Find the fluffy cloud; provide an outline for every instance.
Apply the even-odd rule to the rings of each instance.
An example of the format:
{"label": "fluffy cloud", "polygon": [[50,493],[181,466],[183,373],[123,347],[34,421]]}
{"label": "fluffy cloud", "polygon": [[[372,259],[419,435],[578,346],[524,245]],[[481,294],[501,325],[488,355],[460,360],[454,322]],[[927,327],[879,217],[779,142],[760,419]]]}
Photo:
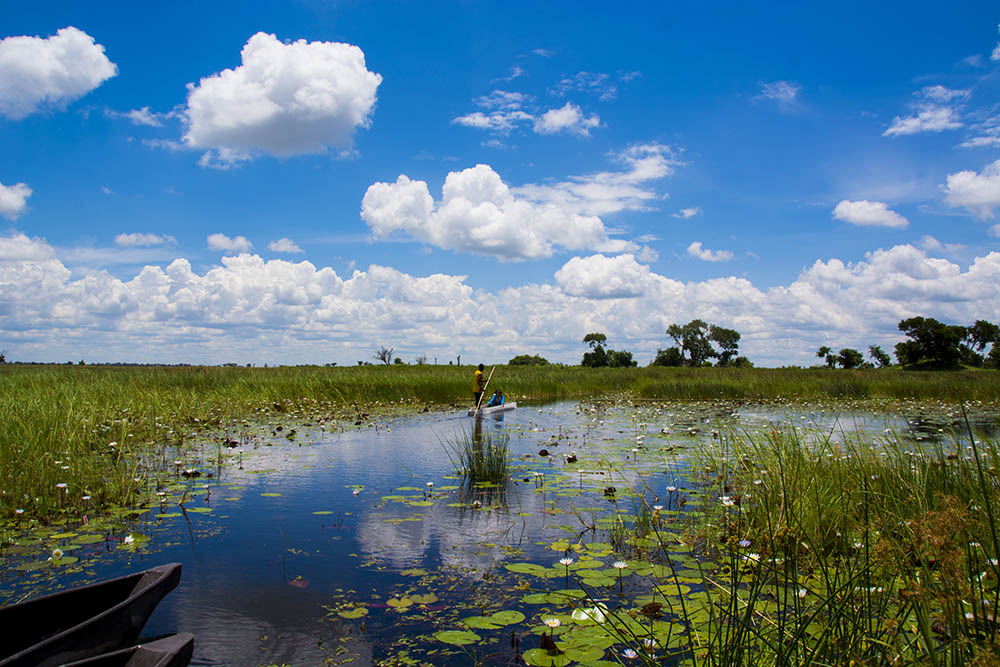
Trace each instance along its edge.
{"label": "fluffy cloud", "polygon": [[114,241],[115,245],[122,247],[147,247],[165,245],[176,245],[177,241],[172,235],[160,235],[149,233],[123,233],[115,236]]}
{"label": "fluffy cloud", "polygon": [[27,210],[27,199],[32,194],[32,190],[24,183],[17,183],[11,186],[5,186],[0,182],[0,215],[10,220],[14,220],[21,215]]}
{"label": "fluffy cloud", "polygon": [[518,260],[552,256],[556,246],[571,250],[592,250],[620,252],[631,247],[624,241],[610,239],[601,220],[597,216],[576,214],[550,203],[540,203],[525,197],[516,196],[491,167],[482,164],[462,171],[449,173],[443,187],[441,200],[435,205],[424,181],[413,181],[403,174],[393,183],[376,183],[369,187],[362,202],[362,217],[377,238],[385,237],[396,231],[402,231],[418,240],[443,249],[493,256],[505,260]]}
{"label": "fluffy cloud", "polygon": [[883,136],[911,135],[923,132],[938,132],[962,127],[962,123],[958,119],[958,114],[955,109],[948,107],[931,107],[920,110],[916,115],[905,117],[895,117],[889,128],[884,131]]}
{"label": "fluffy cloud", "polygon": [[691,243],[686,250],[687,254],[704,261],[713,262],[723,262],[731,260],[734,256],[732,252],[727,250],[712,251],[703,247],[701,242],[696,241]]}
{"label": "fluffy cloud", "polygon": [[182,139],[188,147],[210,149],[203,163],[210,166],[243,161],[259,152],[281,157],[326,151],[329,147],[350,148],[355,128],[369,127],[381,76],[366,69],[364,53],[359,47],[343,43],[298,41],[284,44],[274,36],[260,32],[251,37],[241,51],[242,65],[201,79],[197,85],[189,85],[186,115],[187,130]]}
{"label": "fluffy cloud", "polygon": [[94,38],[73,26],[58,30],[57,35],[46,38],[23,36],[8,37],[0,41],[0,114],[16,121],[44,107],[64,108],[66,104],[86,94],[117,73],[117,66],[106,57],[103,46],[95,43]]}
{"label": "fluffy cloud", "polygon": [[1000,309],[1000,253],[991,253],[963,266],[908,245],[872,252],[861,261],[818,260],[788,284],[764,290],[741,278],[727,277],[689,283],[659,275],[627,255],[574,258],[566,262],[551,284],[531,284],[494,291],[472,289],[462,276],[413,276],[377,264],[343,278],[330,268],[243,255],[223,258],[220,265],[199,273],[183,258],[162,266],[147,266],[125,281],[100,270],[75,279],[45,241],[15,234],[0,238],[0,325],[11,358],[25,360],[86,359],[182,362],[354,363],[388,341],[405,359],[424,353],[444,359],[488,349],[493,360],[503,361],[530,348],[552,360],[578,362],[583,350],[579,340],[589,331],[606,332],[616,349],[629,349],[643,365],[668,341],[664,332],[669,323],[701,318],[742,332],[741,350],[757,364],[814,363],[814,349],[831,341],[860,349],[876,343],[889,348],[902,338],[895,326],[900,319],[920,314],[955,323],[971,323]]}
{"label": "fluffy cloud", "polygon": [[889,128],[883,132],[883,136],[895,136],[910,135],[925,132],[939,132],[963,127],[960,117],[962,107],[960,103],[970,97],[972,91],[965,89],[949,89],[940,85],[925,87],[913,94],[918,98],[911,106],[916,113],[909,116],[895,116]]}
{"label": "fluffy cloud", "polygon": [[971,170],[964,170],[947,176],[944,188],[947,203],[954,207],[964,207],[975,216],[982,219],[989,219],[993,217],[993,209],[1000,205],[1000,159],[983,168],[982,174]]}
{"label": "fluffy cloud", "polygon": [[294,241],[286,237],[273,241],[268,244],[268,249],[273,252],[294,254],[304,252]]}
{"label": "fluffy cloud", "polygon": [[854,225],[865,226],[875,226],[895,228],[904,228],[908,226],[908,219],[889,209],[887,204],[882,202],[863,200],[857,201],[841,200],[831,214],[835,219],[839,219]]}
{"label": "fluffy cloud", "polygon": [[563,107],[556,109],[550,109],[537,118],[534,125],[534,132],[541,134],[550,134],[565,132],[588,137],[590,129],[600,126],[600,119],[596,114],[586,118],[579,107],[568,101]]}
{"label": "fluffy cloud", "polygon": [[252,243],[242,236],[238,236],[231,238],[221,233],[213,233],[206,238],[207,245],[210,249],[227,252],[229,251],[238,252],[248,252],[254,247]]}
{"label": "fluffy cloud", "polygon": [[555,275],[556,282],[567,295],[601,299],[610,298],[637,297],[647,291],[649,283],[656,280],[648,266],[639,264],[631,253],[607,258],[602,253],[584,258],[575,257],[568,261]]}

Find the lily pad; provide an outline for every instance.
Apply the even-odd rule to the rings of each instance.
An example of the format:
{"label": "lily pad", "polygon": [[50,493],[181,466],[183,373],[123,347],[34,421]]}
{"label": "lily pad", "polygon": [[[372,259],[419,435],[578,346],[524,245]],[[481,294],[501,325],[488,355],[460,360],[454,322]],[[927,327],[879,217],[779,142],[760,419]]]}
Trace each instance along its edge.
{"label": "lily pad", "polygon": [[475,643],[481,640],[481,637],[475,633],[470,631],[463,631],[451,630],[449,631],[440,631],[434,634],[435,639],[442,642],[454,645],[461,646]]}
{"label": "lily pad", "polygon": [[553,655],[550,651],[539,648],[536,648],[527,650],[522,656],[526,664],[538,667],[562,667],[570,664],[573,661],[563,653],[557,653]]}
{"label": "lily pad", "polygon": [[355,608],[344,610],[338,610],[338,615],[347,619],[356,619],[367,615],[369,612],[366,607],[355,607]]}

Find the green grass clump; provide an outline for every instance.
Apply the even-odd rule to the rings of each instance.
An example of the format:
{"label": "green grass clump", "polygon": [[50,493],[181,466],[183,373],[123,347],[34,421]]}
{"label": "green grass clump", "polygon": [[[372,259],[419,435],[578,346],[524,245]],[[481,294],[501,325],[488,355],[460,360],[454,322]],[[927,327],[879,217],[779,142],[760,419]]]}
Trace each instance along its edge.
{"label": "green grass clump", "polygon": [[956,439],[948,448],[940,443],[925,447],[890,436],[878,441],[865,434],[806,438],[794,430],[775,430],[762,435],[734,434],[703,450],[707,515],[695,532],[705,550],[726,566],[707,581],[701,605],[693,605],[687,617],[692,630],[691,656],[697,664],[922,664],[935,665],[996,664],[1000,657],[1000,566],[1000,533],[998,529],[1000,445],[996,440]]}
{"label": "green grass clump", "polygon": [[458,472],[472,484],[486,483],[500,485],[505,484],[509,476],[509,435],[503,431],[498,431],[488,428],[484,430],[474,427],[468,427],[454,442],[445,443],[450,457]]}

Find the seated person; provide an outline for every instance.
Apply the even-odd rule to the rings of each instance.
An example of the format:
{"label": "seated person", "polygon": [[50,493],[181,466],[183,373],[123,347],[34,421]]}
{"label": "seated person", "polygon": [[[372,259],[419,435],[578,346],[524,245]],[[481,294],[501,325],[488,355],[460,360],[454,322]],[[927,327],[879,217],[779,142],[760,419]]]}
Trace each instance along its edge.
{"label": "seated person", "polygon": [[504,396],[501,391],[497,390],[486,405],[485,407],[493,407],[505,404],[504,403]]}

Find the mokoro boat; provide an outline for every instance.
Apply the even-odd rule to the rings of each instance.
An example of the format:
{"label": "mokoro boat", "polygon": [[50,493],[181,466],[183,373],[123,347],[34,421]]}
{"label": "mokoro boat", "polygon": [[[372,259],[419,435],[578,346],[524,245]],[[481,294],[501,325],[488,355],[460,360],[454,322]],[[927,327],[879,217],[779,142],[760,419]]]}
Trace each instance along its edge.
{"label": "mokoro boat", "polygon": [[[489,407],[484,406],[479,408],[478,415],[483,416],[487,416],[504,412],[505,411],[516,409],[517,405],[515,401],[497,406]],[[468,415],[472,416],[476,414],[475,408],[473,408],[468,410]]]}
{"label": "mokoro boat", "polygon": [[170,635],[134,646],[68,664],[64,667],[187,667],[193,655],[194,635],[187,633],[179,633]]}
{"label": "mokoro boat", "polygon": [[146,622],[161,599],[178,584],[181,574],[181,564],[171,563],[121,577],[50,594],[0,609],[0,667],[54,666],[117,650],[133,645]]}

